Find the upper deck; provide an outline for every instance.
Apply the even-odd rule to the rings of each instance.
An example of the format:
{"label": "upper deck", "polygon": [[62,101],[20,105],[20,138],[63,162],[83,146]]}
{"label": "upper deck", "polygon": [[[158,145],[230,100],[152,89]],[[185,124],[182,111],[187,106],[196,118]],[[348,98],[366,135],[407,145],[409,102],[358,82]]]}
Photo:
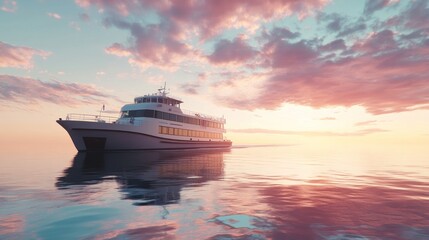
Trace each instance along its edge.
{"label": "upper deck", "polygon": [[142,103],[159,103],[168,105],[180,108],[180,104],[183,103],[182,101],[174,98],[168,97],[167,96],[156,93],[151,95],[146,95],[134,98],[134,102],[135,104]]}
{"label": "upper deck", "polygon": [[158,89],[158,92],[153,94],[149,94],[142,96],[134,97],[134,104],[128,104],[122,107],[122,117],[130,116],[132,112],[137,113],[136,118],[143,113],[138,114],[140,109],[141,110],[154,110],[164,112],[169,112],[173,114],[176,114],[202,120],[213,121],[224,124],[226,122],[225,118],[212,116],[205,114],[200,113],[187,110],[181,109],[181,104],[184,102],[175,97],[167,96],[168,92],[167,94],[165,87]]}

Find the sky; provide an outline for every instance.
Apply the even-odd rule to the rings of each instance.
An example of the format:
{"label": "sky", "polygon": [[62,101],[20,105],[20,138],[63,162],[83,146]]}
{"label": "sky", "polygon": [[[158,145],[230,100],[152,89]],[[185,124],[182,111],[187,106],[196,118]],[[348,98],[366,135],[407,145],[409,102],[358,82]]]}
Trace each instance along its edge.
{"label": "sky", "polygon": [[393,144],[426,145],[429,140],[429,0],[356,0],[352,1],[318,0],[299,1],[293,0],[185,0],[181,1],[161,0],[135,0],[131,1],[93,0],[58,1],[42,0],[26,1],[0,0],[0,145],[19,149],[40,144],[64,145],[72,147],[68,134],[54,121],[71,113],[98,114],[102,106],[106,106],[106,114],[116,114],[125,103],[133,102],[134,97],[156,92],[159,87],[166,83],[171,95],[184,101],[181,108],[227,118],[227,137],[237,144],[317,144],[347,142],[354,144]]}

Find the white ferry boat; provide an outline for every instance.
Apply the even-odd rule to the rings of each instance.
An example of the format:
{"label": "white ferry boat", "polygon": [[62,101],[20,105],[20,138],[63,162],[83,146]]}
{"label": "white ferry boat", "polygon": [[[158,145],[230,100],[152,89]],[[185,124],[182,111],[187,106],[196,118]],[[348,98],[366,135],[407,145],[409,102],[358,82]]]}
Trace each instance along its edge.
{"label": "white ferry boat", "polygon": [[189,112],[181,109],[180,106],[183,102],[177,98],[169,97],[164,86],[155,93],[134,98],[134,103],[124,105],[121,109],[121,116],[118,118],[106,117],[99,115],[73,114],[68,114],[66,119],[59,118],[57,121],[69,134],[74,144],[78,151],[97,150],[137,150],[160,149],[183,149],[206,148],[227,148],[231,147],[232,142],[224,138],[225,128],[225,118],[218,118],[198,113]]}

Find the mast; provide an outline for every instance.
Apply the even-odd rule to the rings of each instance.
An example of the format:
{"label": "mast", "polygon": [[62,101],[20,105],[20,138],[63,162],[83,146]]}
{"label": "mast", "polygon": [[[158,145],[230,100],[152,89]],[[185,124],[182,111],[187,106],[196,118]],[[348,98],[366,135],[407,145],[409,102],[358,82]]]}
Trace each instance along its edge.
{"label": "mast", "polygon": [[166,90],[166,82],[164,82],[164,86],[158,89],[159,93],[163,96],[165,97],[168,93]]}

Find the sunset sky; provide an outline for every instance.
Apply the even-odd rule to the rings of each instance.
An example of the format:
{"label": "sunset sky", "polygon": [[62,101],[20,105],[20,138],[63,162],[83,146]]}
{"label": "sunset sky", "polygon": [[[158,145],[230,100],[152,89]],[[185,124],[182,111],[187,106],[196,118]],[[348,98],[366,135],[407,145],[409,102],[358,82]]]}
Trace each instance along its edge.
{"label": "sunset sky", "polygon": [[226,116],[228,137],[236,144],[290,144],[331,142],[417,144],[429,144],[429,1],[364,0],[342,1],[316,0],[301,1],[293,0],[187,0],[179,1],[157,0],[137,0],[129,1],[95,0],[56,1],[46,0],[24,1],[0,0],[0,145],[5,146],[21,146],[35,144],[63,144],[73,148],[68,135],[54,120],[71,113],[98,114],[103,104],[110,115],[118,111],[123,104],[133,101],[133,97],[155,92],[165,81],[172,94],[183,100],[182,108],[218,116]]}

